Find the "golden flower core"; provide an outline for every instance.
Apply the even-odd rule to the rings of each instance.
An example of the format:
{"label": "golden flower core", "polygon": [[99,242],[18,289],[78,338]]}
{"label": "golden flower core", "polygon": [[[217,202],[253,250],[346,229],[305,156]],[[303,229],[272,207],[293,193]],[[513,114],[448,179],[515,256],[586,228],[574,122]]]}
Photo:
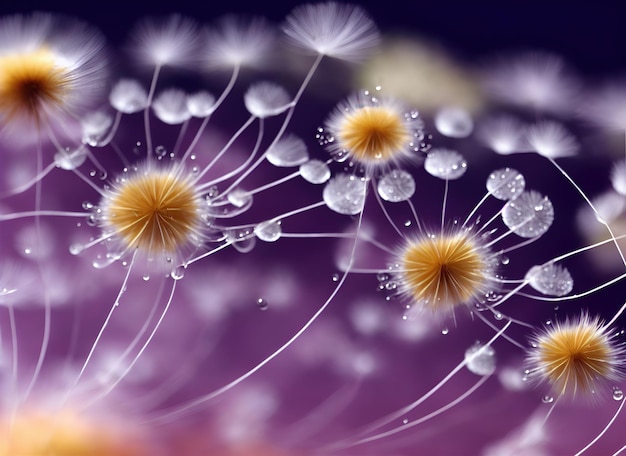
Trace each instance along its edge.
{"label": "golden flower core", "polygon": [[612,361],[613,350],[607,336],[597,321],[593,321],[583,318],[580,322],[573,324],[567,324],[552,328],[538,339],[537,361],[547,379],[555,388],[559,394],[590,393],[594,388],[594,384],[598,379],[609,378],[613,372]]}
{"label": "golden flower core", "polygon": [[104,429],[100,426],[88,425],[80,417],[68,412],[64,412],[52,415],[40,414],[19,415],[12,423],[0,422],[0,456],[86,456],[139,456],[144,453],[138,442],[131,438],[114,432],[110,429]]}
{"label": "golden flower core", "polygon": [[481,292],[485,279],[486,262],[478,247],[468,235],[462,233],[449,236],[445,235],[437,237],[424,237],[408,242],[400,258],[400,265],[405,289],[412,297],[416,301],[435,311],[447,310],[466,302]]}
{"label": "golden flower core", "polygon": [[344,148],[348,150],[350,154],[355,160],[366,164],[373,163],[384,163],[394,159],[412,138],[405,124],[402,115],[392,109],[382,106],[371,107],[367,106],[347,114],[337,133]]}
{"label": "golden flower core", "polygon": [[153,170],[132,177],[124,182],[114,193],[105,207],[105,216],[108,224],[124,241],[128,247],[142,250],[149,253],[173,253],[187,244],[200,223],[199,211],[200,205],[197,194],[193,186],[187,179],[167,170]]}
{"label": "golden flower core", "polygon": [[44,115],[43,109],[47,106],[61,106],[70,81],[67,75],[66,69],[58,65],[52,52],[44,47],[29,53],[0,56],[0,111],[10,119],[22,114],[39,122]]}

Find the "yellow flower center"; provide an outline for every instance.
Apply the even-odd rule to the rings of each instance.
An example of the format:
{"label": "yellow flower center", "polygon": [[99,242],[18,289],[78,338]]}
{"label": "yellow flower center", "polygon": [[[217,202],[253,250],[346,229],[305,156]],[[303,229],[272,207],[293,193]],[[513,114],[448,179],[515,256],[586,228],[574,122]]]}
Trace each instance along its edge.
{"label": "yellow flower center", "polygon": [[338,131],[338,135],[344,148],[348,150],[354,159],[366,164],[373,163],[383,163],[395,158],[411,139],[411,135],[405,125],[402,116],[388,108],[379,106],[377,107],[364,107],[346,115]]}
{"label": "yellow flower center", "polygon": [[405,288],[415,301],[420,303],[434,311],[447,310],[466,302],[481,292],[485,282],[485,272],[488,268],[487,262],[472,239],[467,235],[462,233],[449,236],[443,235],[439,237],[423,237],[417,240],[408,242],[400,258],[401,272]]}
{"label": "yellow flower center", "polygon": [[9,118],[13,118],[19,115],[24,115],[39,121],[44,114],[41,110],[47,105],[55,105],[60,106],[70,81],[64,68],[58,65],[52,52],[44,47],[30,53],[0,56],[0,110]]}
{"label": "yellow flower center", "polygon": [[606,336],[597,323],[592,323],[584,320],[578,324],[555,328],[539,339],[538,348],[538,360],[549,382],[554,385],[559,394],[565,394],[578,392],[589,393],[593,390],[596,379],[610,377],[612,371],[611,362],[612,349]]}
{"label": "yellow flower center", "polygon": [[199,209],[200,204],[196,191],[191,183],[170,171],[160,170],[134,176],[123,183],[114,193],[105,207],[105,216],[108,223],[130,248],[138,248],[149,253],[173,253],[190,242],[190,237],[196,230],[200,223]]}

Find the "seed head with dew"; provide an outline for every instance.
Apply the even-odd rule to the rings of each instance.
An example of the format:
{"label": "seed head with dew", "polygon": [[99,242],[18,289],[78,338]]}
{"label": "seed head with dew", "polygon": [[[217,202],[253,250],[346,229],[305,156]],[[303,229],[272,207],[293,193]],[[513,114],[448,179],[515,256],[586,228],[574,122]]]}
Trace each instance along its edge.
{"label": "seed head with dew", "polygon": [[35,13],[28,16],[9,16],[0,21],[0,120],[4,125],[2,130],[33,127],[44,130],[57,126],[67,127],[67,122],[73,122],[88,108],[92,105],[104,88],[106,77],[106,60],[103,54],[103,40],[99,34],[84,23],[55,15],[42,13]]}
{"label": "seed head with dew", "polygon": [[325,127],[318,130],[317,138],[326,148],[335,160],[342,161],[348,159],[365,168],[370,175],[381,169],[386,170],[400,166],[404,162],[418,162],[418,152],[427,150],[428,146],[425,141],[424,124],[417,111],[410,111],[401,101],[365,91],[361,91],[338,105],[326,122]]}
{"label": "seed head with dew", "polygon": [[528,363],[530,367],[526,372],[527,378],[547,382],[557,395],[573,398],[582,395],[601,394],[603,386],[611,382],[615,382],[623,378],[626,359],[626,351],[622,343],[618,342],[615,331],[605,326],[599,318],[584,313],[577,317],[560,322],[555,322],[536,333],[531,342],[531,348],[528,352]]}

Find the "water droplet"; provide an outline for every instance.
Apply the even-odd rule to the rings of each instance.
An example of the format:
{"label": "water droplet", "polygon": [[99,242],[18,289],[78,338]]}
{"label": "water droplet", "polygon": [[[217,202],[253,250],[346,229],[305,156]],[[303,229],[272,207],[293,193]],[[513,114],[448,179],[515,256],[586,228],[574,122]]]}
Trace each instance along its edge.
{"label": "water droplet", "polygon": [[543,403],[548,404],[553,402],[554,400],[554,398],[552,396],[548,395],[544,395],[541,400]]}
{"label": "water droplet", "polygon": [[467,171],[467,163],[463,156],[456,151],[445,149],[433,149],[427,156],[424,162],[424,169],[431,175],[438,178],[446,180],[452,180],[460,178]]}
{"label": "water droplet", "polygon": [[545,295],[558,297],[567,295],[573,290],[573,280],[568,270],[560,265],[553,263],[541,266],[534,266],[529,270],[525,276],[525,280],[536,290]]}
{"label": "water droplet", "polygon": [[171,278],[175,280],[179,280],[183,278],[185,273],[185,267],[183,266],[178,266],[170,272],[170,274]]}
{"label": "water droplet", "polygon": [[267,310],[269,306],[268,302],[264,299],[262,298],[258,298],[256,302],[259,309],[265,311],[263,310]]}
{"label": "water droplet", "polygon": [[71,244],[69,248],[69,252],[73,255],[77,255],[81,253],[84,249],[84,246],[81,244]]}
{"label": "water droplet", "polygon": [[255,235],[261,240],[267,242],[274,242],[278,240],[281,236],[282,232],[281,225],[281,221],[271,220],[259,223],[254,229]]}
{"label": "water droplet", "polygon": [[472,346],[465,351],[465,358],[466,366],[470,372],[480,376],[484,376],[494,374],[496,367],[495,350],[490,346],[485,346],[478,343]]}
{"label": "water droplet", "polygon": [[488,192],[496,198],[502,200],[511,200],[519,196],[524,191],[525,185],[525,179],[523,175],[516,170],[508,167],[494,171],[490,174],[487,180],[486,185]]}
{"label": "water droplet", "polygon": [[405,418],[405,419],[402,420],[402,423],[405,425],[409,423],[409,420]]}
{"label": "water droplet", "polygon": [[150,275],[146,274],[145,273],[142,277],[143,280],[145,281],[149,281],[150,279]]}
{"label": "water droplet", "polygon": [[334,282],[338,282],[339,280],[339,274],[336,273],[332,275],[332,281]]}
{"label": "water droplet", "polygon": [[327,183],[323,191],[323,198],[328,208],[338,213],[346,215],[355,215],[361,212],[363,208],[365,200],[365,182],[355,176],[346,174],[341,174],[336,176]]}
{"label": "water droplet", "polygon": [[398,202],[405,201],[412,197],[416,190],[415,182],[411,174],[402,170],[392,170],[386,174],[378,181],[377,188],[378,193],[383,200],[391,202]]}
{"label": "water droplet", "polygon": [[619,401],[623,400],[624,396],[624,394],[622,390],[616,387],[616,388],[613,389],[613,394],[612,396],[614,400]]}
{"label": "water droplet", "polygon": [[471,134],[474,126],[472,118],[466,110],[456,107],[447,107],[438,111],[435,117],[435,126],[440,133],[445,136],[455,138],[465,138]]}
{"label": "water droplet", "polygon": [[449,333],[449,329],[448,328],[444,328],[444,330],[443,328],[441,332],[442,334],[443,335],[447,335]]}
{"label": "water droplet", "polygon": [[[551,225],[554,219],[554,211],[550,200],[535,191],[530,191],[526,192],[522,192],[519,197],[508,202],[504,207],[502,211],[502,220],[509,229],[519,236],[525,238],[533,238],[538,237],[545,233]],[[540,210],[535,209],[539,206],[541,206]]]}
{"label": "water droplet", "polygon": [[503,265],[508,265],[510,261],[509,257],[505,256],[502,256],[500,260]]}
{"label": "water droplet", "polygon": [[304,179],[310,183],[317,184],[324,183],[330,179],[331,173],[330,169],[326,163],[322,161],[313,159],[315,160],[310,160],[300,166],[299,171],[301,175]]}

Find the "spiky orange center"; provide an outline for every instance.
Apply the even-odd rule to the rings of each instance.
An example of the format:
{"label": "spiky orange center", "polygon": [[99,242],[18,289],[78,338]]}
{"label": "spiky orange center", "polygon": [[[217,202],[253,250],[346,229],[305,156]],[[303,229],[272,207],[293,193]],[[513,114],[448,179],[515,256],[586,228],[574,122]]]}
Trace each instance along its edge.
{"label": "spiky orange center", "polygon": [[18,455],[41,456],[57,455],[70,456],[138,456],[144,453],[137,441],[129,436],[98,426],[91,426],[73,414],[66,412],[53,415],[37,414],[19,416],[10,423],[0,423],[0,456],[14,456]]}
{"label": "spiky orange center", "polygon": [[449,236],[443,235],[435,238],[431,237],[425,237],[408,242],[401,257],[402,276],[406,290],[411,294],[414,300],[423,304],[434,311],[450,309],[459,304],[465,303],[480,292],[485,282],[485,272],[487,264],[479,248],[471,238],[463,233]]}
{"label": "spiky orange center", "polygon": [[338,132],[344,148],[348,150],[352,157],[357,161],[365,163],[383,163],[397,157],[399,153],[411,139],[410,135],[401,115],[397,112],[389,108],[380,106],[364,107],[347,114]]}
{"label": "spiky orange center", "polygon": [[554,385],[559,394],[572,394],[578,391],[585,393],[591,392],[597,379],[609,377],[612,371],[612,350],[609,340],[598,324],[582,321],[575,325],[568,325],[554,328],[538,340],[538,359],[549,382]]}
{"label": "spiky orange center", "polygon": [[42,110],[46,105],[61,106],[70,81],[65,67],[59,66],[52,52],[45,47],[29,53],[10,55],[0,57],[0,111],[4,112],[7,117],[12,118],[22,114],[39,121],[44,114]]}
{"label": "spiky orange center", "polygon": [[138,248],[149,253],[174,253],[189,243],[191,234],[197,229],[200,221],[198,197],[191,182],[169,171],[151,171],[133,177],[124,182],[113,196],[107,206],[106,215],[108,222],[129,247]]}

